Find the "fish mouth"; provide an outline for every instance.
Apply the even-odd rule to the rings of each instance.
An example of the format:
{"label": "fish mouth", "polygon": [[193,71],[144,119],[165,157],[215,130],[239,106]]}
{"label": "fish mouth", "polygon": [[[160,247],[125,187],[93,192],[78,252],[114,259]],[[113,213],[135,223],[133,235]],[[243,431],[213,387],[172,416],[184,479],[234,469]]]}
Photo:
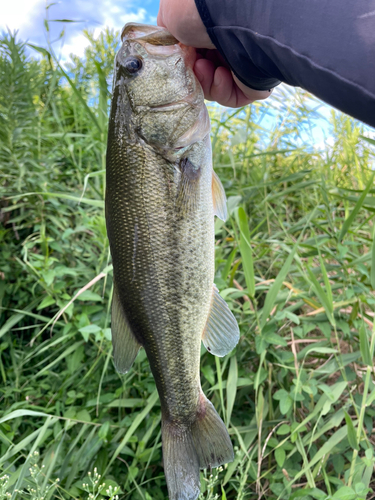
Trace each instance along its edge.
{"label": "fish mouth", "polygon": [[203,102],[199,98],[200,93],[197,91],[191,93],[183,98],[177,101],[164,103],[155,105],[150,104],[146,106],[137,106],[137,110],[147,110],[151,112],[155,112],[172,111],[187,107],[194,108],[201,108]]}
{"label": "fish mouth", "polygon": [[176,45],[180,42],[168,31],[164,28],[156,26],[149,25],[137,23],[127,23],[124,27],[121,34],[121,38],[122,42],[128,40],[148,43],[152,45],[161,46],[167,46]]}
{"label": "fish mouth", "polygon": [[162,27],[137,23],[127,23],[124,27],[121,34],[121,39],[123,43],[129,43],[136,42],[142,45],[150,55],[166,57],[174,53],[180,53],[184,60],[186,65],[193,69],[196,58],[196,52],[195,48],[186,46],[181,43],[166,29]]}
{"label": "fish mouth", "polygon": [[171,111],[182,108],[190,104],[191,104],[187,99],[171,103],[167,103],[162,105],[152,106],[148,106],[149,110],[152,112],[157,111],[155,112],[162,111]]}

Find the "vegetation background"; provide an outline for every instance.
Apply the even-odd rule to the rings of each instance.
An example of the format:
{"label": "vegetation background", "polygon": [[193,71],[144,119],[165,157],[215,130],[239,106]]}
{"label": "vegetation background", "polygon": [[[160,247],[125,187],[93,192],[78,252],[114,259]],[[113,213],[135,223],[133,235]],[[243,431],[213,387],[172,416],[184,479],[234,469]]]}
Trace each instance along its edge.
{"label": "vegetation background", "polygon": [[[230,216],[226,222],[216,221],[216,284],[238,320],[242,337],[235,351],[221,360],[202,350],[201,367],[203,389],[226,422],[236,450],[235,461],[215,471],[202,473],[202,499],[303,500],[355,500],[375,498],[374,457],[375,377],[374,367],[375,258],[374,235],[375,193],[373,179],[375,143],[364,126],[332,110],[329,124],[330,142],[316,149],[313,144],[313,127],[322,123],[318,102],[305,93],[282,86],[268,101],[237,110],[211,108],[214,165],[226,189]],[[107,30],[97,39],[85,32],[91,43],[82,59],[75,57],[63,68],[50,49],[28,46],[9,33],[0,38],[0,314],[0,499],[108,499],[161,500],[168,496],[162,467],[159,400],[144,351],[140,352],[132,370],[125,376],[117,375],[111,358],[110,311],[112,272],[103,211],[106,137],[113,59],[118,46],[119,34]]]}

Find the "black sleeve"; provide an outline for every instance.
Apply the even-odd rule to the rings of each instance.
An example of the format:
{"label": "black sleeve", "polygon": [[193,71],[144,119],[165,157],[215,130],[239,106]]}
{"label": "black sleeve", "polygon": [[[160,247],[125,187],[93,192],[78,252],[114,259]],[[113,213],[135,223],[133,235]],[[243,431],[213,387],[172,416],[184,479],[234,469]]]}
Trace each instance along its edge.
{"label": "black sleeve", "polygon": [[195,0],[199,13],[212,41],[240,80],[248,86],[258,90],[270,89],[282,81],[290,85],[301,87],[333,106],[374,127],[375,123],[375,0]]}

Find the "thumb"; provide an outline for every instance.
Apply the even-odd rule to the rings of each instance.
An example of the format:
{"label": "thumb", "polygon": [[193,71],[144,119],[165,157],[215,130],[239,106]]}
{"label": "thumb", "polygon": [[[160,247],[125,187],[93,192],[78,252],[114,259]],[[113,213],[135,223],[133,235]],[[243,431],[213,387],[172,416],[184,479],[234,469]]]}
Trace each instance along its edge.
{"label": "thumb", "polygon": [[273,89],[267,90],[262,91],[253,89],[249,87],[248,87],[239,80],[232,72],[233,79],[237,86],[249,100],[253,101],[258,100],[263,100],[267,98],[271,95]]}

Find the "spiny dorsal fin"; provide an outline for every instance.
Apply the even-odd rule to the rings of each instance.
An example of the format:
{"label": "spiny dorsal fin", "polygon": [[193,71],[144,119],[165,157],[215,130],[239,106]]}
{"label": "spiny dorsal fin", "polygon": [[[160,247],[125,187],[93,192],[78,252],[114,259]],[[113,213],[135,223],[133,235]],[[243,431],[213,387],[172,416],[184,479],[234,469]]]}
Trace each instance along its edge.
{"label": "spiny dorsal fin", "polygon": [[226,198],[225,191],[219,178],[216,173],[212,170],[212,193],[214,210],[214,214],[222,220],[225,221],[228,215],[227,213]]}
{"label": "spiny dorsal fin", "polygon": [[180,164],[181,177],[176,200],[177,207],[184,213],[189,213],[193,211],[197,208],[200,194],[200,186],[201,168],[196,166],[188,159],[183,159]]}
{"label": "spiny dorsal fin", "polygon": [[229,353],[238,343],[240,336],[239,328],[236,320],[225,301],[220,295],[218,290],[214,284],[212,299],[211,308],[202,337],[202,340],[206,348],[210,353],[220,357],[222,357]]}
{"label": "spiny dorsal fin", "polygon": [[141,346],[135,337],[131,329],[120,302],[115,284],[114,287],[112,305],[112,314],[111,325],[113,349],[114,363],[116,368],[119,373],[127,373],[130,369],[134,361]]}

